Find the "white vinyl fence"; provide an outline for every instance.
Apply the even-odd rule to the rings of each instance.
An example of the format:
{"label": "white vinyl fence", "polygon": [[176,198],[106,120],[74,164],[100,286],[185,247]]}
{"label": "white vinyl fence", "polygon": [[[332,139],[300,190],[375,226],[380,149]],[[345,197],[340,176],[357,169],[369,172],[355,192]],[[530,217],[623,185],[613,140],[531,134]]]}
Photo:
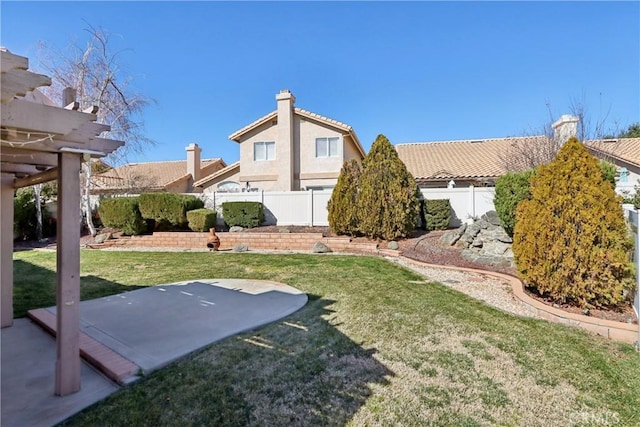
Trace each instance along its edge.
{"label": "white vinyl fence", "polygon": [[[634,302],[633,307],[637,318],[640,318],[640,210],[635,209],[633,205],[624,205],[625,215],[632,231],[634,239],[634,262],[636,266],[636,294],[634,297]],[[635,344],[636,350],[640,352],[640,322],[639,321],[638,332],[638,339]]]}
{"label": "white vinyl fence", "polygon": [[495,209],[493,200],[496,190],[492,187],[478,187],[470,186],[466,188],[426,188],[420,190],[424,199],[430,200],[435,199],[449,199],[452,209],[451,216],[450,227],[456,227],[474,218],[478,218],[487,212]]}
{"label": "white vinyl fence", "polygon": [[[223,193],[217,192],[198,194],[205,202],[205,207],[216,210],[220,224],[222,224],[222,203],[234,201],[257,201],[263,203],[265,210],[265,224],[270,225],[276,225],[328,226],[328,214],[327,205],[331,196],[332,190],[310,191],[268,192],[262,192]],[[420,189],[424,199],[449,199],[452,207],[452,214],[450,227],[457,227],[463,222],[479,217],[490,210],[494,210],[493,198],[494,194],[494,188],[476,188],[472,186],[466,188]]]}
{"label": "white vinyl fence", "polygon": [[331,190],[314,191],[310,190],[307,191],[269,192],[260,191],[256,192],[228,193],[215,192],[196,195],[203,198],[206,207],[217,211],[219,223],[222,223],[222,203],[237,201],[255,201],[260,202],[264,205],[265,215],[265,224],[274,225],[328,226],[328,214],[327,205],[332,193]]}

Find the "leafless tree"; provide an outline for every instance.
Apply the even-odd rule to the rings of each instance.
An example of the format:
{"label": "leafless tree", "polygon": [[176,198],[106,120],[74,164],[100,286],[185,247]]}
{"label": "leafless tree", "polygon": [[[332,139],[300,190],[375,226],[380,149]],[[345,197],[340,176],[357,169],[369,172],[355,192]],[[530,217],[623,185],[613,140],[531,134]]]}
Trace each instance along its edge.
{"label": "leafless tree", "polygon": [[[109,125],[111,130],[100,136],[127,142],[124,146],[109,155],[108,160],[112,165],[125,162],[128,154],[140,153],[156,142],[144,135],[142,113],[155,101],[135,91],[132,85],[133,77],[125,73],[120,67],[120,51],[114,52],[112,48],[111,35],[102,28],[89,26],[86,30],[90,37],[84,46],[74,44],[63,51],[41,44],[40,63],[45,72],[52,77],[52,85],[47,92],[51,98],[60,102],[63,89],[72,87],[76,92],[76,100],[81,110],[97,106],[97,122]],[[87,224],[92,235],[97,234],[93,225],[89,199],[92,176],[90,162],[85,162],[83,168],[85,185],[83,189],[84,211]]]}
{"label": "leafless tree", "polygon": [[[558,132],[552,127],[558,118],[553,114],[549,104],[547,103],[548,119],[541,127],[525,133],[524,137],[514,138],[506,150],[499,155],[499,163],[505,171],[521,171],[535,168],[543,164],[547,164],[553,160],[562,146],[569,137],[566,133]],[[577,119],[575,131],[575,136],[582,141],[601,141],[604,136],[604,125],[609,112],[594,119],[588,110],[583,95],[582,99],[572,98],[569,107],[569,115]]]}

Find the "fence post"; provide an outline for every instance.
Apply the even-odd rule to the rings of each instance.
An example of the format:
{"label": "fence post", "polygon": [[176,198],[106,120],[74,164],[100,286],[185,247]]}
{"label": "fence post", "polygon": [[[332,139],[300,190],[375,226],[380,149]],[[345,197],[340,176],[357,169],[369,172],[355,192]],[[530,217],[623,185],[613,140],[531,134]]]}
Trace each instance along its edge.
{"label": "fence post", "polygon": [[309,188],[308,192],[309,194],[307,206],[308,212],[308,221],[309,223],[313,228],[314,224],[313,210],[314,204],[314,190]]}
{"label": "fence post", "polygon": [[476,214],[475,215],[476,210],[475,201],[475,189],[473,184],[472,183],[469,187],[469,211],[471,219],[475,218]]}

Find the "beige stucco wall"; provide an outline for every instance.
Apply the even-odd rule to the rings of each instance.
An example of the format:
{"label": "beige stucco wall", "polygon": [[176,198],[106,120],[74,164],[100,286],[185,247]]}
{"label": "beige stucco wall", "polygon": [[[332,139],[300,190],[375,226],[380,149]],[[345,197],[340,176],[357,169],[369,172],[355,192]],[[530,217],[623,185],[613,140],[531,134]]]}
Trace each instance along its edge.
{"label": "beige stucco wall", "polygon": [[[299,174],[300,179],[299,184],[300,188],[304,188],[317,185],[330,186],[335,185],[338,176],[343,164],[345,155],[344,140],[341,132],[327,127],[315,122],[296,117],[296,125],[298,125],[300,130],[300,137],[299,141],[300,151],[300,168],[295,172]],[[338,157],[316,157],[316,139],[322,137],[339,137]]]}
{"label": "beige stucco wall", "polygon": [[362,160],[363,158],[356,146],[355,142],[353,140],[350,136],[346,136],[344,143],[344,160],[346,161],[356,158],[354,159]]}
{"label": "beige stucco wall", "polygon": [[237,168],[231,170],[224,174],[209,182],[204,186],[203,191],[205,193],[209,193],[217,191],[217,186],[221,183],[227,181],[232,181],[237,182],[242,185],[246,184],[239,181],[240,172]]}
{"label": "beige stucco wall", "polygon": [[[252,187],[268,190],[265,186],[268,187],[274,185],[269,183],[271,181],[275,182],[277,178],[278,170],[279,149],[278,144],[278,135],[277,126],[272,124],[272,122],[268,122],[255,129],[244,138],[240,144],[240,171],[239,181],[243,184],[249,181]],[[262,141],[276,141],[275,154],[275,160],[269,161],[254,161],[254,143]]]}
{"label": "beige stucco wall", "polygon": [[[248,134],[240,144],[240,173],[237,180],[244,185],[248,180],[252,188],[267,191],[283,191],[304,189],[308,186],[334,186],[344,161],[353,158],[362,158],[354,143],[349,136],[344,137],[340,131],[311,120],[295,115],[293,122],[294,150],[293,163],[293,188],[282,188],[277,179],[279,171],[279,162],[287,161],[278,155],[284,151],[281,147],[284,142],[278,140],[278,126],[272,122],[265,123]],[[335,157],[316,158],[316,140],[320,137],[340,137],[339,148],[339,155]],[[254,143],[261,141],[275,141],[276,160],[271,161],[254,161],[253,157]],[[215,186],[209,183],[208,192]]]}

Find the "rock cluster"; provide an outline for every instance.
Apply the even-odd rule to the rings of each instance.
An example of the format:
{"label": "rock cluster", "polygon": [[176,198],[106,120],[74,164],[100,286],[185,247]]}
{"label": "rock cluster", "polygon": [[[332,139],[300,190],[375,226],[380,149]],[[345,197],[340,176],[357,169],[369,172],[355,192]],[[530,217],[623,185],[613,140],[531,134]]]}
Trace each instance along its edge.
{"label": "rock cluster", "polygon": [[505,265],[514,266],[513,252],[511,247],[512,239],[504,230],[501,226],[499,218],[495,211],[489,211],[479,219],[468,225],[464,223],[460,228],[445,233],[441,238],[441,243],[445,245],[459,247],[463,249],[462,254],[463,258],[475,262],[492,265]]}

